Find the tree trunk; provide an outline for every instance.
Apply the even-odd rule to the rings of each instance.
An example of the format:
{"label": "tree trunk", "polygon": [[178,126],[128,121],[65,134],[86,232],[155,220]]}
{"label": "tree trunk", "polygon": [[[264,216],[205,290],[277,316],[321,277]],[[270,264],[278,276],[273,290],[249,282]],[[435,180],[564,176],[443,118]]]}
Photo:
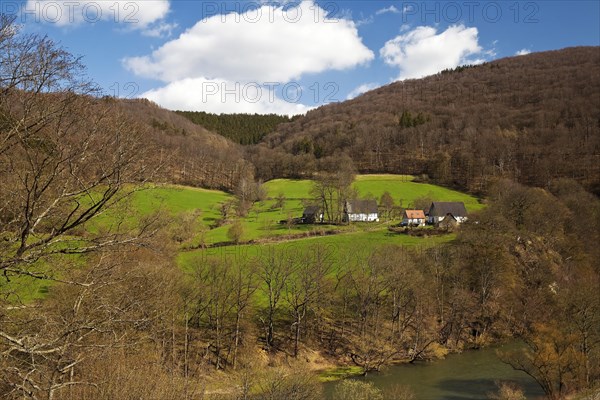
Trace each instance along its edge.
{"label": "tree trunk", "polygon": [[236,368],[237,356],[239,341],[240,325],[241,311],[237,313],[236,318],[235,328],[234,341],[234,347],[232,361],[232,368],[234,369]]}
{"label": "tree trunk", "polygon": [[298,352],[300,333],[300,319],[299,315],[297,315],[295,323],[295,329],[294,348],[294,357],[298,357]]}

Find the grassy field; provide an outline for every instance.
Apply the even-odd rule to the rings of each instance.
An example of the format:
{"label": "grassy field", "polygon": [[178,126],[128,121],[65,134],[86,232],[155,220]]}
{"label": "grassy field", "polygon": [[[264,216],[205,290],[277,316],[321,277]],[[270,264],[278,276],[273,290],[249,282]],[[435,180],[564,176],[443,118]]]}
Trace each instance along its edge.
{"label": "grassy field", "polygon": [[[267,243],[219,247],[183,252],[178,256],[178,264],[185,270],[190,270],[194,264],[211,257],[224,257],[245,260],[259,257],[263,254],[273,250],[280,251],[309,251],[317,245],[324,246],[335,254],[343,254],[345,258],[357,258],[368,255],[374,249],[382,245],[420,246],[424,248],[452,240],[454,235],[420,238],[404,235],[393,234],[387,231],[388,223],[359,223],[334,228],[343,232],[338,235],[315,236],[266,244]],[[301,216],[303,209],[302,201],[310,198],[311,180],[298,180],[278,179],[265,183],[268,199],[255,205],[247,217],[242,220],[244,231],[243,240],[274,238],[280,235],[301,235],[313,230],[326,230],[334,227],[319,225],[294,225],[289,227],[276,223],[290,216],[297,217]],[[372,195],[379,198],[386,190],[390,192],[398,205],[401,199],[405,206],[417,198],[425,196],[442,201],[463,201],[471,212],[482,207],[477,199],[469,195],[433,185],[414,183],[411,176],[381,175],[363,175],[356,178],[355,186],[361,196]],[[186,204],[198,204],[202,210],[218,210],[218,203],[232,198],[228,196],[220,197],[208,197],[205,191],[191,190]],[[226,234],[230,224],[209,230],[207,238],[207,244],[228,241]],[[282,193],[286,199],[283,209],[274,208],[275,198]],[[177,196],[162,195],[163,201],[184,196],[180,192]],[[216,217],[213,212],[211,218],[203,218],[207,223]],[[340,263],[341,259],[337,258],[335,263]],[[173,211],[178,207],[170,206]]]}
{"label": "grassy field", "polygon": [[219,205],[224,202],[233,199],[232,195],[220,191],[172,185],[174,186],[161,186],[149,188],[135,193],[132,200],[135,209],[142,213],[149,213],[160,209],[175,214],[187,211],[202,210],[202,220],[209,223],[219,217]]}
{"label": "grassy field", "polygon": [[[310,200],[311,180],[300,180],[277,179],[264,183],[268,199],[254,205],[247,216],[240,221],[243,227],[242,241],[247,241],[287,235],[300,235],[316,229],[329,229],[334,228],[329,226],[297,225],[287,226],[278,222],[301,217],[304,207],[303,202]],[[133,200],[133,208],[144,213],[161,209],[174,215],[186,211],[200,210],[201,214],[200,220],[207,230],[204,239],[206,245],[228,241],[227,232],[230,227],[229,223],[217,227],[216,223],[220,216],[220,207],[222,203],[233,200],[232,196],[223,192],[217,191],[175,186],[163,186],[141,191],[135,194]],[[416,198],[427,197],[437,201],[463,201],[469,211],[476,211],[483,206],[477,199],[469,195],[434,185],[413,182],[413,177],[404,175],[358,175],[354,185],[361,197],[373,196],[379,199],[385,191],[389,191],[397,205],[408,207]],[[286,198],[282,208],[276,207],[276,198],[281,194]],[[354,231],[355,227],[335,227],[335,229]]]}
{"label": "grassy field", "polygon": [[[278,242],[270,244],[254,244],[216,247],[182,252],[178,255],[177,263],[184,273],[194,276],[194,271],[205,267],[208,261],[222,263],[227,262],[236,263],[240,262],[244,265],[254,265],[261,260],[268,259],[276,254],[278,259],[308,260],[312,259],[318,254],[330,264],[331,270],[330,276],[334,276],[345,267],[358,265],[368,260],[375,249],[388,245],[393,245],[419,251],[425,250],[439,244],[449,242],[455,238],[454,234],[421,238],[400,234],[393,234],[384,229],[365,230],[319,237],[314,237]],[[253,297],[256,305],[263,306],[267,305],[267,298],[265,292],[257,291]]]}
{"label": "grassy field", "polygon": [[[304,251],[312,249],[317,244],[329,248],[336,254],[344,254],[345,259],[367,255],[376,247],[386,245],[419,246],[427,247],[453,239],[453,235],[423,238],[388,233],[387,227],[395,221],[375,223],[356,223],[345,226],[311,225],[294,225],[280,224],[279,221],[301,217],[305,201],[310,200],[311,180],[277,179],[264,183],[268,199],[254,205],[247,216],[240,220],[243,227],[242,242],[267,240],[275,243],[259,243],[236,246],[218,247],[193,251],[182,251],[178,259],[179,264],[185,271],[199,258],[228,255],[233,255],[243,258],[259,256],[263,251],[277,250]],[[219,191],[171,185],[161,186],[149,186],[132,194],[128,206],[142,215],[160,211],[171,216],[175,225],[183,212],[199,212],[197,230],[206,232],[199,234],[183,245],[182,249],[198,247],[201,240],[207,245],[229,242],[227,232],[231,225],[231,220],[224,224],[219,224],[221,205],[234,200],[232,195]],[[476,198],[462,193],[433,185],[416,183],[411,176],[393,175],[358,175],[354,185],[361,197],[369,196],[379,198],[386,191],[390,192],[396,205],[407,206],[418,197],[427,197],[439,201],[463,201],[470,212],[484,207]],[[16,295],[28,300],[43,298],[47,289],[46,283],[36,281],[17,285],[26,289]],[[93,231],[104,224],[111,224],[113,218],[110,213],[101,216],[87,228]],[[276,207],[277,198],[281,193],[285,198],[283,207]],[[316,235],[331,229],[338,231],[336,235]],[[11,288],[0,287],[0,294]]]}
{"label": "grassy field", "polygon": [[[358,192],[360,197],[374,197],[379,199],[384,192],[389,192],[397,204],[407,208],[415,199],[422,197],[428,197],[436,201],[463,201],[468,211],[476,211],[484,207],[476,198],[470,195],[435,185],[414,182],[414,176],[402,175],[379,174],[381,175],[358,175],[353,185]],[[275,179],[264,184],[269,197],[274,198],[281,193],[289,199],[305,199],[310,198],[310,192],[312,185],[312,181],[306,180]]]}
{"label": "grassy field", "polygon": [[455,238],[454,234],[421,238],[405,235],[391,233],[384,229],[378,229],[370,231],[366,230],[319,237],[313,237],[280,242],[269,244],[254,244],[218,247],[181,252],[178,257],[178,265],[185,271],[190,271],[195,263],[203,262],[210,258],[237,260],[248,260],[257,259],[274,251],[292,254],[297,253],[308,254],[319,246],[324,249],[333,256],[332,261],[335,268],[339,263],[351,259],[356,260],[365,259],[376,248],[387,245],[393,245],[425,249],[438,244],[449,242]]}
{"label": "grassy field", "polygon": [[397,204],[399,204],[403,207],[409,207],[411,202],[420,197],[428,197],[435,201],[459,201],[464,202],[468,212],[480,210],[483,206],[476,198],[467,194],[456,191],[435,185],[413,182],[414,177],[405,175],[358,175],[354,185],[361,197],[375,196],[378,200],[386,190],[391,194]]}
{"label": "grassy field", "polygon": [[284,194],[287,199],[305,199],[310,198],[310,191],[312,187],[312,181],[309,180],[274,179],[263,184],[267,192],[267,196],[273,198],[277,197],[280,193]]}
{"label": "grassy field", "polygon": [[26,276],[18,276],[16,277],[11,277],[10,281],[2,280],[0,283],[0,294],[8,303],[16,305],[23,304],[27,304],[33,301],[45,298],[49,288],[52,286],[52,282],[47,281]]}
{"label": "grassy field", "polygon": [[[50,288],[55,285],[55,281],[48,279],[38,279],[31,276],[21,275],[19,276],[11,276],[10,279],[0,279],[0,295],[9,303],[15,305],[28,304],[36,300],[40,300],[45,298]],[[84,267],[86,261],[84,255],[76,254],[67,255],[63,254],[57,254],[48,259],[38,261],[29,265],[27,269],[38,274],[44,274],[55,279],[65,279],[62,273],[66,270],[77,270]]]}

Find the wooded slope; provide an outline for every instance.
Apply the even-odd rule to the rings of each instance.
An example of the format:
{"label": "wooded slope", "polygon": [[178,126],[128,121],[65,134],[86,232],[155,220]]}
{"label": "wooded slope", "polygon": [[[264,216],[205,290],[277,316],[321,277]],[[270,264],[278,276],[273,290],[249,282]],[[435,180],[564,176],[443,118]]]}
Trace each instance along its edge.
{"label": "wooded slope", "polygon": [[241,175],[251,173],[252,168],[248,162],[244,161],[241,147],[220,135],[214,133],[174,112],[165,109],[147,100],[118,100],[118,107],[129,118],[144,125],[149,139],[148,144],[151,148],[152,158],[147,161],[161,166],[160,173],[163,179],[169,182],[231,191],[236,185]]}
{"label": "wooded slope", "polygon": [[203,112],[185,111],[177,111],[177,114],[185,117],[194,123],[209,129],[237,143],[244,145],[255,144],[260,142],[267,134],[272,133],[279,124],[292,121],[290,117],[273,114],[245,114],[241,113],[233,114],[216,114]]}
{"label": "wooded slope", "polygon": [[596,193],[600,193],[600,47],[579,47],[503,59],[472,67],[461,67],[422,79],[396,82],[364,94],[353,100],[321,107],[289,123],[280,125],[277,132],[266,137],[262,144],[253,150],[252,157],[261,177],[270,178],[276,175],[301,176],[318,167],[322,159],[338,154],[348,154],[362,173],[379,172],[426,174],[436,182],[479,192],[491,177],[506,177],[531,185],[545,186],[550,179],[557,177],[574,178]]}

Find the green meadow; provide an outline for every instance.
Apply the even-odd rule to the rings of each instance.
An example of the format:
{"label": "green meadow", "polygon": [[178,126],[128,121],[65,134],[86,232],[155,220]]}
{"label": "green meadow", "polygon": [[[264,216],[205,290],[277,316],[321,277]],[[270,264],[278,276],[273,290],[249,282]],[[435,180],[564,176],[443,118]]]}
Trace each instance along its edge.
{"label": "green meadow", "polygon": [[396,203],[404,207],[409,207],[411,203],[418,198],[426,197],[436,201],[459,201],[464,202],[468,212],[480,210],[483,206],[476,198],[467,194],[435,185],[414,182],[414,177],[406,175],[358,175],[355,180],[354,187],[358,192],[361,197],[374,197],[379,199],[384,192],[388,191],[394,199]]}
{"label": "green meadow", "polygon": [[330,255],[334,270],[343,262],[362,260],[366,259],[376,248],[388,245],[393,245],[420,250],[424,250],[438,244],[447,243],[455,238],[455,234],[419,238],[412,236],[391,233],[384,229],[358,231],[324,236],[311,237],[266,244],[250,244],[216,247],[180,252],[177,260],[178,264],[183,270],[188,272],[192,270],[194,265],[210,259],[216,259],[236,261],[256,260],[262,257],[273,253],[294,254],[298,253],[307,255],[319,248],[324,250]]}
{"label": "green meadow", "polygon": [[[397,204],[407,208],[416,198],[427,197],[437,201],[463,201],[468,211],[479,211],[483,206],[476,198],[467,194],[435,185],[414,182],[414,176],[406,175],[378,174],[376,175],[357,175],[353,186],[357,191],[360,197],[374,197],[378,199],[387,191],[391,194]],[[309,199],[312,186],[312,180],[275,179],[264,184],[269,197],[275,198],[279,193],[283,193],[288,199]]]}
{"label": "green meadow", "polygon": [[[370,231],[360,231],[317,237],[313,237],[280,242],[269,244],[253,244],[217,247],[180,252],[177,258],[177,264],[187,276],[193,277],[196,269],[202,270],[209,262],[226,263],[240,263],[245,266],[257,265],[262,260],[267,260],[273,257],[280,260],[288,259],[297,261],[314,259],[319,254],[319,258],[330,265],[330,276],[333,277],[346,267],[356,266],[367,261],[373,251],[384,246],[392,245],[407,248],[420,252],[439,244],[449,242],[455,238],[454,234],[421,238],[405,235],[394,234],[382,229]],[[267,302],[266,294],[259,290],[254,294],[253,298],[257,305],[266,306]]]}
{"label": "green meadow", "polygon": [[[43,299],[46,297],[49,290],[56,282],[50,279],[39,279],[32,276],[21,275],[19,276],[11,276],[10,278],[0,279],[0,295],[9,303],[16,305],[28,304],[34,301]],[[51,257],[50,259],[40,260],[29,265],[26,270],[38,275],[44,275],[53,279],[65,279],[62,273],[63,269],[77,270],[85,267],[85,256],[77,254],[59,254]],[[61,268],[54,268],[59,265]]]}
{"label": "green meadow", "polygon": [[305,199],[310,198],[310,192],[314,181],[307,180],[274,179],[263,184],[267,192],[267,196],[273,198],[277,197],[282,192],[288,199]]}
{"label": "green meadow", "polygon": [[27,276],[10,277],[10,281],[2,280],[0,283],[0,295],[10,303],[15,305],[20,304],[27,304],[33,301],[45,298],[49,288],[52,284],[52,282]]}
{"label": "green meadow", "polygon": [[181,186],[169,185],[167,186],[159,186],[149,187],[145,190],[139,191],[133,194],[132,203],[135,209],[139,212],[145,214],[160,210],[175,214],[187,211],[201,210],[204,222],[210,222],[219,217],[219,205],[224,202],[233,199],[233,196],[221,191]]}
{"label": "green meadow", "polygon": [[[341,226],[317,225],[296,225],[279,222],[301,217],[306,202],[310,202],[311,180],[276,179],[265,183],[267,198],[255,204],[246,217],[240,219],[243,229],[241,245],[231,246],[227,234],[234,216],[224,223],[220,222],[222,204],[236,200],[231,194],[220,191],[172,185],[153,185],[134,192],[128,200],[124,210],[117,210],[101,215],[87,227],[90,232],[107,225],[117,225],[118,215],[128,215],[126,208],[135,211],[138,216],[161,211],[174,226],[183,213],[197,213],[197,234],[182,245],[177,262],[185,270],[189,270],[197,260],[215,256],[229,256],[243,259],[258,257],[268,251],[309,251],[319,245],[328,249],[336,256],[335,264],[367,256],[376,248],[384,245],[417,246],[424,248],[452,240],[454,235],[427,237],[422,238],[390,233],[387,229],[389,225],[398,221],[384,221],[376,223],[357,223]],[[427,197],[437,201],[463,201],[470,212],[481,209],[483,205],[473,196],[438,186],[414,182],[413,177],[404,175],[358,175],[353,185],[360,197],[374,197],[379,199],[384,192],[390,192],[397,206],[408,207],[416,198]],[[32,300],[44,297],[47,290],[47,282],[33,280],[28,284],[18,284],[24,289],[14,294],[25,300]],[[285,199],[282,207],[277,207],[277,199],[281,194]],[[0,292],[5,292],[14,286],[0,288]],[[210,248],[199,249],[201,242]],[[337,234],[330,234],[333,229]],[[337,257],[343,254],[344,258]]]}
{"label": "green meadow", "polygon": [[[371,224],[354,224],[350,226],[337,227],[324,225],[290,225],[279,222],[301,217],[305,203],[310,201],[311,180],[276,179],[263,184],[267,194],[267,199],[254,205],[246,217],[240,220],[243,228],[242,241],[245,242],[284,236],[301,236],[311,232],[332,229],[351,232],[357,230],[386,230],[387,223]],[[149,213],[153,211],[162,210],[174,216],[183,212],[198,211],[200,223],[204,226],[204,244],[211,244],[228,242],[227,232],[231,225],[231,220],[219,226],[220,210],[222,203],[235,200],[232,195],[219,191],[169,185],[152,187],[135,193],[132,199],[132,207],[142,213]],[[437,201],[463,201],[470,212],[480,210],[483,206],[475,197],[456,191],[434,185],[413,182],[413,176],[401,175],[358,175],[354,185],[360,197],[374,197],[379,199],[384,192],[389,192],[398,206],[407,207],[417,198],[427,197]],[[278,207],[276,198],[282,194],[284,198],[283,207]]]}

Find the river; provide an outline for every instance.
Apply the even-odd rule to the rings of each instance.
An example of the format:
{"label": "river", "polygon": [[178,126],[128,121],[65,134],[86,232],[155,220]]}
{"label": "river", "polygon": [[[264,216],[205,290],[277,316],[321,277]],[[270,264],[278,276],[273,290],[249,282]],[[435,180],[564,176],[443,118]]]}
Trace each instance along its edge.
{"label": "river", "polygon": [[[488,393],[497,391],[496,381],[509,381],[517,383],[524,391],[527,399],[534,399],[541,398],[544,393],[534,380],[523,372],[514,370],[508,365],[501,362],[496,355],[497,347],[478,350],[473,350],[447,356],[444,360],[392,366],[379,373],[371,373],[367,377],[355,378],[374,383],[376,387],[381,388],[400,384],[410,387],[416,395],[416,399],[423,400],[457,400],[486,399]],[[330,399],[335,383],[328,383],[325,388],[328,400]],[[517,344],[512,343],[499,348],[516,348]]]}

